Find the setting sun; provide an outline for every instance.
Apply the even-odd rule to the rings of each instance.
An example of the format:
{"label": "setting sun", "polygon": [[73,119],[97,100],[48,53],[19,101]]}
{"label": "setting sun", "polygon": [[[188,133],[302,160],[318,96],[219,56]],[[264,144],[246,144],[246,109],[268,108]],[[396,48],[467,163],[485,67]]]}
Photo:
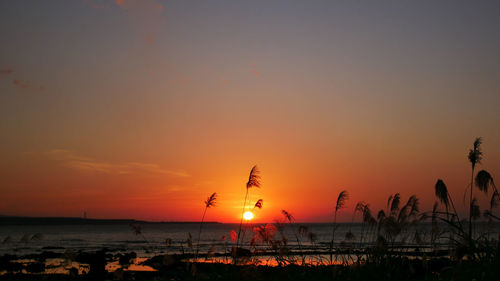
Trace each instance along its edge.
{"label": "setting sun", "polygon": [[243,218],[246,220],[252,220],[254,217],[253,213],[249,211],[248,211],[243,214]]}

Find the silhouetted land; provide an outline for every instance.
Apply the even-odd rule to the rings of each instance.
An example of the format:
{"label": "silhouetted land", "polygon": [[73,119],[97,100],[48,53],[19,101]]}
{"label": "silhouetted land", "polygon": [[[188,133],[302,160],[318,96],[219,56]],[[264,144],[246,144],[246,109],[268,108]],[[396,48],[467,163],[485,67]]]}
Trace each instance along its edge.
{"label": "silhouetted land", "polygon": [[[0,225],[78,225],[91,224],[118,225],[141,224],[199,224],[199,222],[184,222],[180,221],[172,222],[155,222],[138,220],[130,219],[91,219],[87,218],[65,217],[28,217],[6,216],[0,216]],[[209,224],[218,224],[218,222],[203,222]]]}
{"label": "silhouetted land", "polygon": [[[292,264],[281,267],[245,265],[237,265],[217,263],[188,263],[174,257],[168,260],[161,256],[149,260],[158,271],[145,272],[141,271],[128,271],[106,272],[104,268],[104,262],[108,255],[103,252],[97,252],[91,255],[86,254],[75,257],[90,264],[90,273],[78,276],[77,271],[70,271],[70,274],[39,274],[45,270],[44,259],[36,258],[39,262],[23,269],[30,273],[8,273],[0,276],[0,280],[238,280],[243,281],[250,280],[350,280],[354,281],[369,280],[430,280],[434,281],[443,280],[467,281],[474,280],[497,280],[500,273],[499,261],[483,263],[478,263],[474,261],[462,261],[460,265],[449,259],[443,258],[430,260],[410,259],[403,257],[388,258],[381,262],[371,262],[347,266],[338,265],[303,266]],[[18,264],[17,270],[21,270]]]}

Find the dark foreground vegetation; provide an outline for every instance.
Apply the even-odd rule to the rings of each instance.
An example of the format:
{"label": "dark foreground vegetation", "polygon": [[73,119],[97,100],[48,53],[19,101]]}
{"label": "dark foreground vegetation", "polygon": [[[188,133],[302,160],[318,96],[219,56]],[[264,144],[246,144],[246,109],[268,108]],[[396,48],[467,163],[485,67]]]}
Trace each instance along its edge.
{"label": "dark foreground vegetation", "polygon": [[[118,270],[114,272],[105,272],[103,262],[105,253],[99,252],[91,256],[81,258],[90,262],[90,272],[78,275],[76,270],[70,270],[70,274],[45,274],[35,273],[38,269],[43,271],[43,266],[28,268],[24,270],[35,271],[31,273],[8,273],[0,276],[0,280],[137,280],[238,280],[242,281],[249,280],[454,280],[458,281],[463,280],[497,280],[500,275],[500,261],[496,260],[485,263],[464,260],[458,263],[448,258],[440,258],[428,259],[424,258],[410,259],[406,257],[387,258],[378,262],[369,262],[360,264],[342,265],[328,265],[304,266],[293,264],[285,266],[272,266],[238,265],[219,263],[196,263],[184,262],[179,259],[163,256],[154,257],[146,262],[154,267],[158,271],[128,271]],[[5,267],[5,261],[2,261],[2,266]],[[165,259],[171,259],[168,263]]]}

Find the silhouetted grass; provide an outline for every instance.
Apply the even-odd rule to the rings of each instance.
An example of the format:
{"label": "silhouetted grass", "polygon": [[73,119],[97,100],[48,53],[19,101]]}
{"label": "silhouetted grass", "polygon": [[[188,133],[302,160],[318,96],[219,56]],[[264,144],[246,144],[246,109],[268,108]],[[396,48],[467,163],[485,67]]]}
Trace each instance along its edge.
{"label": "silhouetted grass", "polygon": [[243,219],[243,215],[245,211],[248,194],[250,188],[255,187],[259,188],[261,184],[260,181],[260,172],[257,166],[253,166],[249,174],[249,176],[248,180],[246,184],[246,190],[244,202],[241,215],[238,233],[236,241],[236,246],[233,251],[235,262],[236,262],[238,254],[239,248],[240,237],[242,228]]}
{"label": "silhouetted grass", "polygon": [[337,198],[334,214],[334,217],[332,225],[332,239],[330,245],[330,262],[333,263],[333,252],[335,237],[335,232],[337,228],[337,213],[340,209],[344,207],[345,203],[345,202],[348,198],[348,194],[346,190],[342,190],[344,191],[340,192]]}
{"label": "silhouetted grass", "polygon": [[204,203],[205,203],[205,207],[202,218],[200,224],[200,226],[198,236],[197,246],[196,251],[195,260],[197,260],[199,252],[199,247],[202,230],[202,228],[207,210],[210,208],[215,206],[217,197],[217,195],[214,191],[214,193],[208,197]]}

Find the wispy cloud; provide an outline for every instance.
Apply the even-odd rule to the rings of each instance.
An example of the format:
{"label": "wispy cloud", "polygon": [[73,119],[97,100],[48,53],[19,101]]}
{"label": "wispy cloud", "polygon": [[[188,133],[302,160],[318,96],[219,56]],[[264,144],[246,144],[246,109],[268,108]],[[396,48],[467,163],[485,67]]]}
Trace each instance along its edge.
{"label": "wispy cloud", "polygon": [[191,177],[187,172],[180,170],[171,170],[165,169],[158,165],[153,163],[133,162],[114,163],[112,162],[103,161],[79,155],[70,150],[60,149],[53,149],[45,153],[50,157],[50,158],[61,162],[66,166],[72,169],[84,171],[91,171],[112,174],[151,174],[166,175],[176,177]]}
{"label": "wispy cloud", "polygon": [[146,35],[146,40],[149,44],[153,44],[154,40],[153,36],[149,34]]}
{"label": "wispy cloud", "polygon": [[[22,80],[16,77],[13,77],[11,81],[12,85],[16,88],[31,90],[45,91],[45,87],[44,86],[35,84],[30,81],[26,80]],[[6,68],[0,69],[0,77],[5,76],[9,76],[13,74],[15,72],[14,69],[9,67],[10,68]]]}
{"label": "wispy cloud", "polygon": [[260,74],[255,64],[256,63],[250,63],[249,66],[250,71],[257,77],[259,77]]}
{"label": "wispy cloud", "polygon": [[144,37],[147,43],[151,45],[155,42],[155,34],[158,33],[157,30],[161,25],[163,21],[162,18],[164,7],[158,0],[115,0],[116,5],[121,9],[126,12],[130,19],[136,23],[142,31],[141,32],[146,35]]}
{"label": "wispy cloud", "polygon": [[118,7],[136,26],[138,26],[141,34],[140,36],[150,45],[154,43],[158,32],[158,28],[165,22],[162,17],[164,13],[164,6],[157,0],[82,0],[86,5],[97,10],[105,10]]}
{"label": "wispy cloud", "polygon": [[9,75],[13,73],[14,71],[14,70],[9,68],[7,69],[0,69],[0,75]]}
{"label": "wispy cloud", "polygon": [[12,81],[13,86],[17,88],[27,89],[31,90],[35,90],[44,91],[45,89],[45,87],[40,85],[36,85],[32,83],[29,81],[24,80],[24,81],[14,78]]}

